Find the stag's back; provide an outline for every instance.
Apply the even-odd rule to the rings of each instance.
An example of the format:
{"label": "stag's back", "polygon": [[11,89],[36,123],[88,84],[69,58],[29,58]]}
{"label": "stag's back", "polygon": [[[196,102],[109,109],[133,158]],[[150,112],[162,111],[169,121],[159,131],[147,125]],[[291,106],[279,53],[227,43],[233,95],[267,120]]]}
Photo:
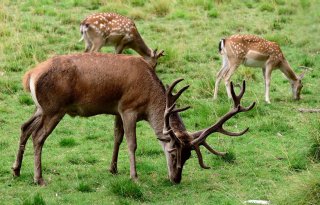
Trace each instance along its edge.
{"label": "stag's back", "polygon": [[164,93],[164,89],[162,84],[149,64],[144,61],[141,57],[122,55],[94,53],[84,53],[82,54],[66,55],[54,57],[40,64],[35,68],[27,73],[24,78],[24,87],[30,90],[30,87],[34,86],[36,99],[44,111],[53,112],[63,111],[71,115],[89,116],[103,113],[110,114],[118,114],[120,111],[130,109],[139,111],[143,116],[153,100]]}

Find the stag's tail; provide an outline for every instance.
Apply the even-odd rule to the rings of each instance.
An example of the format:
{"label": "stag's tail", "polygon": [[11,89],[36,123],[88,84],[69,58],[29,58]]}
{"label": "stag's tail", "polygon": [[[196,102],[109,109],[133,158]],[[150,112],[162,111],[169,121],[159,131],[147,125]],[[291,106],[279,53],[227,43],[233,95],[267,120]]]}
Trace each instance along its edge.
{"label": "stag's tail", "polygon": [[219,47],[218,47],[220,55],[221,53],[222,55],[222,50],[224,47],[225,43],[225,39],[221,39],[219,43]]}
{"label": "stag's tail", "polygon": [[30,92],[30,83],[31,71],[29,71],[24,75],[23,80],[23,87],[25,91]]}

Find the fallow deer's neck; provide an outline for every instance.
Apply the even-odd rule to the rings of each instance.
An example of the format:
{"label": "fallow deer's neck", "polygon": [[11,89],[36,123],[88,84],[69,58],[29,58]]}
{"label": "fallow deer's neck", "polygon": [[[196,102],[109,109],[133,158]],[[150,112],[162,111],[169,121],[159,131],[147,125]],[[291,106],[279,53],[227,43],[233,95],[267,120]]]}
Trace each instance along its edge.
{"label": "fallow deer's neck", "polygon": [[144,41],[140,35],[141,34],[136,34],[138,35],[136,39],[136,46],[135,50],[146,60],[147,60],[153,57],[153,54],[152,49],[149,48]]}
{"label": "fallow deer's neck", "polygon": [[293,83],[297,81],[298,81],[298,77],[297,76],[289,64],[285,59],[281,64],[280,69],[285,75],[290,82]]}

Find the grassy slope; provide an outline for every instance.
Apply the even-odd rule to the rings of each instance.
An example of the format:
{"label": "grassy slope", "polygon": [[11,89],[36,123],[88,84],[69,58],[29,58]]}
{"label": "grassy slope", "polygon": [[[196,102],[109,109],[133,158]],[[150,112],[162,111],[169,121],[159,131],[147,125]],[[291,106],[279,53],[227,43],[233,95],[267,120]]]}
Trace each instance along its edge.
{"label": "grassy slope", "polygon": [[[177,200],[187,204],[239,204],[248,199],[263,199],[270,200],[276,204],[299,204],[303,203],[316,204],[319,198],[319,167],[309,155],[312,145],[320,144],[319,114],[302,114],[296,111],[300,107],[319,107],[320,101],[319,91],[320,81],[320,72],[316,69],[320,66],[319,32],[320,6],[317,0],[306,0],[244,1],[230,0],[220,4],[202,0],[169,1],[119,0],[112,3],[103,3],[99,1],[69,0],[56,3],[50,0],[42,1],[15,1],[3,0],[0,4],[0,162],[0,202],[7,204],[44,204],[80,204],[121,203],[170,204]],[[210,125],[230,108],[223,84],[220,87],[219,101],[212,102],[212,92],[215,73],[219,70],[221,61],[217,52],[217,45],[220,38],[235,33],[255,33],[279,43],[288,60],[298,73],[297,65],[303,65],[314,68],[304,78],[303,100],[296,102],[292,101],[289,83],[278,70],[272,75],[271,94],[272,105],[268,105],[263,102],[264,91],[261,70],[241,67],[233,77],[236,82],[246,79],[248,84],[243,103],[247,105],[253,101],[257,102],[256,108],[249,113],[241,114],[228,123],[228,129],[239,130],[247,126],[252,129],[242,138],[231,138],[216,134],[207,139],[220,150],[227,150],[235,155],[235,163],[229,163],[204,151],[205,162],[213,168],[209,170],[200,170],[195,154],[185,165],[182,183],[174,187],[168,182],[164,155],[152,131],[145,122],[140,122],[137,129],[138,139],[137,160],[138,164],[139,184],[134,184],[129,181],[129,163],[125,141],[121,148],[119,159],[119,175],[113,176],[106,171],[111,159],[112,148],[113,116],[99,116],[88,119],[65,117],[46,142],[43,153],[44,176],[49,184],[43,189],[32,184],[33,162],[32,142],[28,143],[23,164],[21,177],[16,179],[12,178],[10,169],[15,157],[21,124],[30,116],[34,108],[30,97],[22,90],[21,77],[26,70],[53,55],[78,52],[82,52],[84,45],[77,42],[80,37],[78,29],[79,22],[87,15],[99,11],[115,11],[136,19],[137,27],[149,46],[165,50],[166,54],[157,69],[160,78],[167,84],[179,77],[185,77],[185,84],[191,84],[191,88],[180,99],[180,105],[192,105],[193,109],[182,114],[184,121],[189,130],[193,131]],[[112,52],[112,48],[104,48],[103,52]]]}

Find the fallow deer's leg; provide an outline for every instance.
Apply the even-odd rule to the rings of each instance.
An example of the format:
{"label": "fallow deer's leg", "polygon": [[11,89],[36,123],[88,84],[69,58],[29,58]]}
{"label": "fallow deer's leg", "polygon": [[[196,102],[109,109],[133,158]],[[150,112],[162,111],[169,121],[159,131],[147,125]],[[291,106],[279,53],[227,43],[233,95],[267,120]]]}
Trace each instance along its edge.
{"label": "fallow deer's leg", "polygon": [[34,182],[39,185],[44,186],[45,182],[42,176],[41,156],[42,152],[42,148],[46,139],[60,121],[64,114],[57,114],[52,116],[46,115],[42,115],[42,123],[41,123],[39,128],[36,132],[32,134],[33,136],[34,157]]}
{"label": "fallow deer's leg", "polygon": [[239,67],[240,63],[230,63],[229,69],[228,70],[224,77],[225,83],[226,88],[228,97],[230,99],[232,98],[231,91],[230,83],[230,79],[233,74],[238,67]]}
{"label": "fallow deer's leg", "polygon": [[[120,42],[116,45],[115,49],[117,54],[121,54],[124,49],[128,44],[128,43],[132,42],[133,44],[131,37],[125,36],[119,41]],[[130,47],[134,49],[134,46],[128,46]]]}
{"label": "fallow deer's leg", "polygon": [[89,52],[91,50],[92,44],[91,40],[88,36],[86,32],[84,34],[83,32],[83,37],[85,45],[86,48],[85,48],[84,52]]}
{"label": "fallow deer's leg", "polygon": [[224,76],[227,71],[228,67],[228,62],[227,57],[224,56],[223,59],[223,63],[221,68],[217,74],[216,77],[215,87],[214,90],[214,94],[213,98],[214,100],[217,99],[218,93],[218,88],[221,80],[223,76]]}
{"label": "fallow deer's leg", "polygon": [[123,52],[124,48],[124,44],[121,43],[117,45],[115,49],[116,54],[121,54]]}
{"label": "fallow deer's leg", "polygon": [[267,63],[265,70],[265,101],[270,104],[271,103],[270,100],[270,85],[271,79],[272,65],[268,64]]}
{"label": "fallow deer's leg", "polygon": [[89,52],[90,51],[92,47],[92,43],[89,38],[88,38],[86,34],[84,34],[85,48],[85,52]]}
{"label": "fallow deer's leg", "polygon": [[92,39],[92,46],[90,52],[99,52],[101,48],[105,45],[105,39],[99,36],[100,37],[96,37]]}
{"label": "fallow deer's leg", "polygon": [[123,113],[122,118],[123,123],[124,131],[126,138],[128,146],[130,162],[130,175],[131,179],[136,180],[138,176],[137,177],[136,167],[135,152],[137,147],[136,138],[136,122],[137,118],[136,113],[128,112],[127,113]]}
{"label": "fallow deer's leg", "polygon": [[120,116],[116,116],[115,118],[114,133],[114,146],[112,160],[110,167],[110,169],[109,169],[112,174],[116,174],[118,172],[117,170],[117,166],[118,156],[119,148],[123,140],[123,137],[124,133],[122,120]]}
{"label": "fallow deer's leg", "polygon": [[39,116],[39,109],[30,119],[21,126],[21,134],[20,138],[19,147],[15,162],[14,163],[12,168],[14,177],[15,176],[20,176],[21,165],[22,163],[25,146],[32,132],[34,132],[39,126],[41,116]]}

